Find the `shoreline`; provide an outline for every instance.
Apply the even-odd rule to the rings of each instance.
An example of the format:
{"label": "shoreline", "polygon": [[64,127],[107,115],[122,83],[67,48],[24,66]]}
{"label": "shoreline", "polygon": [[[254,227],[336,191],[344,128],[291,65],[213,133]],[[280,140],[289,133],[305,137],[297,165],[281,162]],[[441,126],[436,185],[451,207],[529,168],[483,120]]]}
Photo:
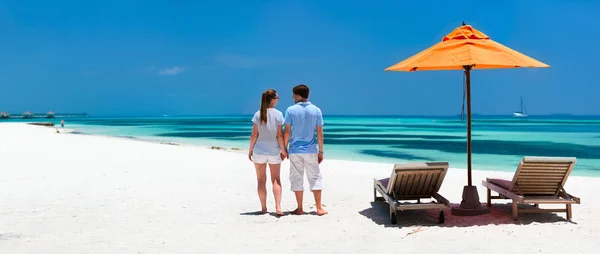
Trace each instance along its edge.
{"label": "shoreline", "polygon": [[[30,125],[27,123],[21,122],[19,123],[0,123],[0,127],[5,124],[26,125],[41,129],[46,128],[53,128],[59,130],[66,130],[66,132],[61,132],[58,134],[81,135],[98,138],[119,140],[126,141],[132,141],[149,144],[184,147],[195,149],[208,150],[238,153],[246,152],[249,149],[202,145],[180,142],[173,142],[168,140],[164,141],[147,139],[131,136],[117,136],[107,135],[91,134],[83,132],[70,128],[61,128],[54,126]],[[379,165],[393,166],[395,163],[376,162],[355,160],[333,159],[326,160],[341,163],[353,163]],[[512,176],[516,170],[516,166],[514,171],[493,170],[471,169],[481,173],[509,174]],[[580,178],[600,178],[600,177],[591,175],[577,175],[575,170],[573,170],[569,178],[575,177]],[[454,171],[462,171],[466,174],[467,168],[457,168],[450,165],[449,170]],[[407,163],[420,162],[418,161],[412,161]]]}
{"label": "shoreline", "polygon": [[[80,135],[85,135],[98,136],[112,138],[117,138],[131,140],[169,145],[205,148],[215,150],[221,150],[231,152],[244,153],[248,151],[248,148],[243,148],[227,146],[202,145],[189,142],[174,141],[174,139],[164,138],[164,140],[131,136],[124,136],[106,135],[85,133],[76,129],[68,129],[72,131],[67,134]],[[575,168],[571,174],[573,176],[587,177],[600,178],[600,171],[587,169],[578,169],[576,164]],[[488,172],[503,172],[514,173],[520,160],[514,160],[514,168],[508,168],[504,169],[496,168],[491,168],[485,169],[473,167],[473,170]],[[365,160],[346,158],[333,158],[328,160],[344,161],[366,163],[389,164],[394,164],[394,162],[377,161],[377,159]],[[467,168],[453,167],[450,164],[450,168],[454,170],[462,170],[466,172]],[[399,160],[399,163],[404,163],[421,162],[419,161],[405,161]],[[393,161],[393,158],[385,158],[389,161]],[[60,130],[57,126],[56,128]],[[528,155],[523,155],[522,157]],[[466,161],[466,154],[465,159]]]}
{"label": "shoreline", "polygon": [[201,148],[206,149],[227,151],[232,152],[238,152],[247,151],[248,149],[239,148],[235,147],[228,147],[205,145],[201,145],[183,142],[177,142],[173,140],[166,139],[164,140],[160,140],[148,139],[139,137],[131,136],[118,136],[110,135],[92,134],[76,130],[77,129],[71,129],[74,130],[70,132],[66,132],[63,134],[78,135],[86,135],[98,137],[111,138],[143,142],[156,144],[177,146]]}

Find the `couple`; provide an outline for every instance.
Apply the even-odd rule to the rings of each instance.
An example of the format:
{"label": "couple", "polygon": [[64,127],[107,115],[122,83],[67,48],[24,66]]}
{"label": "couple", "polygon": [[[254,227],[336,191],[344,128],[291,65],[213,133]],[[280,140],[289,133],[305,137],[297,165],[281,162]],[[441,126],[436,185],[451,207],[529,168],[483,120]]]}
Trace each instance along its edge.
{"label": "couple", "polygon": [[[304,215],[303,206],[304,172],[306,173],[310,188],[314,195],[317,209],[317,215],[324,215],[329,213],[322,208],[321,200],[322,180],[319,165],[323,159],[323,133],[322,129],[323,121],[321,110],[308,101],[309,89],[306,85],[302,84],[293,88],[293,98],[296,104],[286,108],[285,119],[281,112],[274,108],[278,104],[279,96],[275,90],[270,89],[263,92],[260,110],[256,112],[252,120],[253,126],[250,142],[249,158],[255,165],[258,183],[257,189],[262,208],[262,214],[267,213],[266,200],[267,196],[266,185],[266,169],[268,163],[270,170],[276,207],[276,215],[282,216],[281,203],[281,190],[280,169],[281,163],[286,157],[290,159],[290,171],[289,176],[291,184],[291,189],[295,194],[298,208],[290,213],[297,215]],[[282,132],[282,125],[286,126]]]}

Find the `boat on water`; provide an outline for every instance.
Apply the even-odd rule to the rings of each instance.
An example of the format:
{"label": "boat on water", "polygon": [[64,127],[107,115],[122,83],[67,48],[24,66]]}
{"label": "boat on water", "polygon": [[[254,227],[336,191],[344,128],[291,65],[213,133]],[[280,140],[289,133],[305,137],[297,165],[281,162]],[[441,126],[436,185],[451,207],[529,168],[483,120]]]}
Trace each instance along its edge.
{"label": "boat on water", "polygon": [[5,119],[9,118],[10,115],[6,112],[0,112],[0,119]]}
{"label": "boat on water", "polygon": [[55,113],[51,111],[50,111],[46,114],[46,118],[55,118]]}
{"label": "boat on water", "polygon": [[528,117],[526,108],[523,102],[523,99],[521,95],[520,102],[521,102],[520,106],[520,110],[515,112],[513,112],[513,117]]}
{"label": "boat on water", "polygon": [[27,111],[23,113],[22,118],[33,118],[33,113],[29,112],[31,111]]}

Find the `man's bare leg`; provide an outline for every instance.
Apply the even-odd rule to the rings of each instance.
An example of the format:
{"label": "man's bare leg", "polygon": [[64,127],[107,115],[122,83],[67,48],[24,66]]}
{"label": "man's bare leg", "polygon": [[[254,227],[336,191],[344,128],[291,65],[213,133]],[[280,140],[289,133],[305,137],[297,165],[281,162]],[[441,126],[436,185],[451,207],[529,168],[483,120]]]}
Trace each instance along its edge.
{"label": "man's bare leg", "polygon": [[292,214],[298,215],[302,215],[304,214],[303,207],[303,191],[295,191],[295,194],[297,202],[297,209],[293,211],[292,210]]}
{"label": "man's bare leg", "polygon": [[320,190],[313,190],[314,197],[316,205],[317,210],[316,214],[320,216],[323,215],[328,214],[328,212],[327,211],[323,209],[321,201],[321,195],[322,191]]}

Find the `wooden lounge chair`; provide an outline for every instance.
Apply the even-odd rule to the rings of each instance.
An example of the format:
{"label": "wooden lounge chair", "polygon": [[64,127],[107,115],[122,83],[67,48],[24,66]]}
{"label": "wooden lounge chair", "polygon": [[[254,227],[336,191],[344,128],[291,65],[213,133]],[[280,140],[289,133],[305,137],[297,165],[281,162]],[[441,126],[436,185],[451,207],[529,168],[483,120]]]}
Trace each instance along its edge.
{"label": "wooden lounge chair", "polygon": [[[397,224],[397,211],[410,210],[415,210],[438,209],[439,213],[438,219],[440,224],[444,222],[444,213],[442,209],[449,207],[449,201],[438,193],[449,166],[447,162],[429,162],[425,163],[395,164],[390,178],[378,180],[374,178],[374,197],[375,201],[388,201],[390,209],[389,211],[391,223]],[[421,199],[430,199],[433,198],[438,202],[433,201],[430,203],[421,203]],[[402,203],[399,201],[416,200],[416,203]],[[377,197],[377,192],[381,193],[382,197]]]}
{"label": "wooden lounge chair", "polygon": [[[580,204],[580,199],[569,194],[565,191],[564,186],[568,177],[576,163],[576,158],[566,157],[524,157],[519,164],[512,181],[488,178],[481,183],[487,188],[487,205],[491,208],[491,199],[512,199],[512,218],[517,221],[519,212],[524,213],[566,212],[568,221],[572,215],[571,204]],[[566,204],[566,209],[539,209],[539,204]],[[518,203],[525,204],[534,204],[535,209],[527,208],[518,209]],[[498,193],[498,196],[491,196],[491,190]]]}

